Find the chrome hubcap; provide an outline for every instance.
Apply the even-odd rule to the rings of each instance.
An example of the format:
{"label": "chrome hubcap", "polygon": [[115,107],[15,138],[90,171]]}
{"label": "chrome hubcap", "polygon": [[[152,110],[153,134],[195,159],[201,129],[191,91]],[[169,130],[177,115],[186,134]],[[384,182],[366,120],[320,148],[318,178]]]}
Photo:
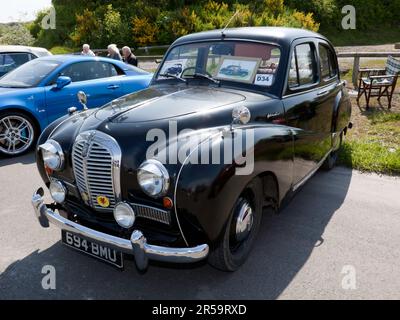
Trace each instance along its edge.
{"label": "chrome hubcap", "polygon": [[239,212],[236,218],[236,232],[235,236],[237,241],[240,242],[244,240],[249,234],[251,230],[253,223],[253,211],[249,203],[248,202],[244,202],[239,210]]}
{"label": "chrome hubcap", "polygon": [[0,151],[6,154],[11,155],[15,155],[23,152],[28,149],[31,145],[33,141],[34,137],[34,130],[32,125],[25,118],[18,116],[8,116],[0,119]]}

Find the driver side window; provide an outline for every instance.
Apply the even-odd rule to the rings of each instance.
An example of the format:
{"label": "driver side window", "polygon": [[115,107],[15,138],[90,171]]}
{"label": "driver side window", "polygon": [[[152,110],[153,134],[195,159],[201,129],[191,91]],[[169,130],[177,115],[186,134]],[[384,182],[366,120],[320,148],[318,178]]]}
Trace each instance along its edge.
{"label": "driver side window", "polygon": [[64,69],[60,74],[60,76],[66,76],[71,78],[72,82],[77,82],[89,80],[91,79],[90,66],[91,62],[83,62],[79,63],[76,63],[69,66]]}
{"label": "driver side window", "polygon": [[120,72],[116,68],[115,66],[109,63],[97,61],[98,62],[82,62],[76,63],[66,67],[58,76],[67,76],[71,78],[72,82],[77,82],[98,79],[106,78],[116,76],[118,76]]}

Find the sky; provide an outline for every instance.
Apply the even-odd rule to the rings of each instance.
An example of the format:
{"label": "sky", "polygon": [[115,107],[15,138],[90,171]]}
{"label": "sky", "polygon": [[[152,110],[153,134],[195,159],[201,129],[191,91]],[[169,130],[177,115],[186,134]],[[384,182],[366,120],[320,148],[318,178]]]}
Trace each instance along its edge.
{"label": "sky", "polygon": [[30,21],[34,19],[38,11],[47,7],[51,6],[51,0],[0,0],[2,2],[1,6],[0,15],[0,23],[15,22]]}

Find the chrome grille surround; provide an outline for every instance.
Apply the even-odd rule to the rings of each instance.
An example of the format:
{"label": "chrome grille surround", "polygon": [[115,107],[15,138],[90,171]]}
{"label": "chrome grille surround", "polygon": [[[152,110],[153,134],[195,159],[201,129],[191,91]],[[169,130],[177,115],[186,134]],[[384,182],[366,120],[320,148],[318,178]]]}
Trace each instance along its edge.
{"label": "chrome grille surround", "polygon": [[[77,186],[81,195],[83,201],[88,205],[99,211],[112,211],[115,206],[121,199],[120,178],[121,156],[122,156],[120,147],[114,138],[102,132],[95,130],[91,130],[79,134],[74,143],[72,154],[72,164]],[[99,205],[97,201],[97,196],[106,196],[110,201],[110,206],[106,208]]]}
{"label": "chrome grille surround", "polygon": [[169,211],[164,210],[144,205],[132,203],[130,204],[134,210],[137,217],[147,218],[148,219],[162,223],[169,225],[171,222],[171,216]]}
{"label": "chrome grille surround", "polygon": [[[121,199],[120,172],[122,152],[116,140],[110,136],[100,131],[93,130],[81,133],[76,139],[73,146],[72,157],[72,165],[77,187],[83,201],[89,206],[99,211],[108,212],[112,212],[115,206]],[[170,225],[171,221],[171,216],[169,211],[135,203],[130,203],[137,216],[165,224]],[[108,196],[111,205],[107,208],[101,207],[97,202],[97,196]]]}

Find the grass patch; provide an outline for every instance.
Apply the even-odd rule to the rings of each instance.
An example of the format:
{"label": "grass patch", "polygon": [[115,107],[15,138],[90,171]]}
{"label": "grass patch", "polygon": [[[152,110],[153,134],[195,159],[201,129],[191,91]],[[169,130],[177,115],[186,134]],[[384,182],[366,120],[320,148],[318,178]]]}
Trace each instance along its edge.
{"label": "grass patch", "polygon": [[67,47],[57,46],[50,49],[50,52],[55,55],[64,54],[68,54],[76,52],[79,52],[79,49],[75,49]]}
{"label": "grass patch", "polygon": [[378,112],[380,113],[373,113],[367,116],[373,125],[385,123],[389,122],[393,122],[400,121],[400,113],[384,113]]}
{"label": "grass patch", "polygon": [[376,111],[365,116],[363,123],[360,123],[360,128],[355,128],[355,131],[351,130],[342,146],[341,152],[339,156],[339,164],[363,171],[374,172],[392,175],[400,175],[400,113],[384,111]]}
{"label": "grass patch", "polygon": [[362,171],[374,172],[393,175],[400,175],[400,149],[390,149],[376,142],[362,141],[353,141],[352,140],[344,142],[339,158],[339,164],[347,166]]}
{"label": "grass patch", "polygon": [[353,69],[350,69],[349,71],[342,75],[341,76],[341,80],[345,80],[349,83],[351,84],[352,82],[353,73]]}

